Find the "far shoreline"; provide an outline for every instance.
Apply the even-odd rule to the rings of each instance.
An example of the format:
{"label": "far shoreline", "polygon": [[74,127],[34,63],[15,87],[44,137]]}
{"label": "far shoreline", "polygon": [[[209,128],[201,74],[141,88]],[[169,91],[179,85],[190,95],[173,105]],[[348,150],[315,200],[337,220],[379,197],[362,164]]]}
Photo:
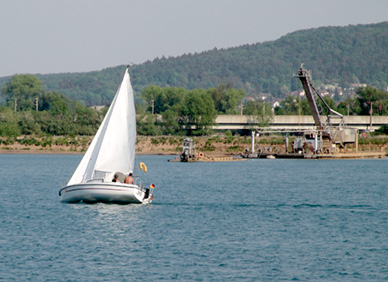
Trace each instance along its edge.
{"label": "far shoreline", "polygon": [[[23,138],[19,137],[18,140],[11,143],[2,142],[0,146],[0,154],[7,155],[73,155],[84,155],[93,137],[78,137],[67,140],[63,137],[56,137],[50,142],[44,142],[44,139]],[[203,136],[199,137],[192,137],[195,143],[196,150],[212,158],[241,155],[250,150],[251,144],[251,138],[248,136]],[[151,155],[178,156],[181,154],[184,137],[168,136],[155,136],[151,137],[145,136],[139,136],[136,143],[136,155]],[[274,154],[281,154],[285,152],[285,145],[282,136],[264,136],[255,139],[255,149],[259,151],[268,150]],[[368,153],[377,152],[388,155],[388,138],[384,137],[363,144],[359,144],[358,149],[358,153]],[[356,153],[352,147],[341,149],[338,153],[349,154]],[[39,142],[20,142],[20,140],[36,140]],[[64,141],[68,142],[57,142],[57,140]]]}
{"label": "far shoreline", "polygon": [[[13,155],[11,154],[18,155],[23,155],[21,154],[28,155],[84,155],[86,151],[80,152],[69,151],[51,150],[20,150],[14,149],[16,150],[10,150],[0,149],[0,154],[7,155]],[[136,152],[136,155],[163,155],[168,156],[175,155],[179,155],[178,153],[154,152],[143,152],[145,153],[140,152]]]}

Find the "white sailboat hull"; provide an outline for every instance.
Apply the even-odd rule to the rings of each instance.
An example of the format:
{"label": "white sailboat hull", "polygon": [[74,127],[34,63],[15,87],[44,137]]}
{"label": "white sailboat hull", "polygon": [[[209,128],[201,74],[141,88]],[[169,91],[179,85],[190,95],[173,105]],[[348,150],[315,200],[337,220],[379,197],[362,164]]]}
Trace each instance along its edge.
{"label": "white sailboat hull", "polygon": [[108,203],[127,204],[134,203],[151,203],[153,196],[149,195],[146,199],[146,193],[140,189],[137,185],[132,185],[120,183],[81,183],[67,186],[61,189],[59,193],[61,202],[70,203],[84,202],[87,203],[95,203],[99,202]]}

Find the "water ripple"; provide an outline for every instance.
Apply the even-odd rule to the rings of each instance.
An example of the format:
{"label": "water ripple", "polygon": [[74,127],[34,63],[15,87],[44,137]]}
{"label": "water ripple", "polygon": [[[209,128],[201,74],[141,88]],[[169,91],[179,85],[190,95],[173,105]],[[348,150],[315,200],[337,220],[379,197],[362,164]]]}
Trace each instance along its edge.
{"label": "water ripple", "polygon": [[[145,180],[156,183],[154,203],[150,205],[60,204],[57,193],[61,182],[65,183],[78,163],[80,156],[60,156],[0,155],[0,168],[3,174],[0,185],[0,280],[9,281],[155,281],[159,280],[202,281],[387,281],[388,242],[388,200],[386,186],[387,164],[385,160],[308,161],[292,160],[259,160],[229,163],[201,163],[191,164],[167,163],[168,156],[140,156],[149,168]],[[19,171],[23,171],[25,179],[19,177]]]}

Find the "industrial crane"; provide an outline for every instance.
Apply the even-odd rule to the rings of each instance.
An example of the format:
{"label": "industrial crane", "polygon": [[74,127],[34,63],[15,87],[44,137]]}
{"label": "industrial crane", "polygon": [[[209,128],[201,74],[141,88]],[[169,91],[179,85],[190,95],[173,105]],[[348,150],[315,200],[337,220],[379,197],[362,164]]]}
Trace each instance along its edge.
{"label": "industrial crane", "polygon": [[[343,147],[345,143],[352,143],[356,142],[357,134],[357,129],[345,127],[344,116],[329,107],[329,106],[318,91],[314,87],[311,81],[311,75],[305,68],[304,70],[303,63],[294,76],[298,77],[302,84],[314,121],[316,129],[314,132],[304,132],[304,139],[298,138],[295,140],[294,149],[306,151],[308,148],[315,153],[329,153],[334,152],[336,148],[336,143]],[[326,115],[326,122],[322,120],[321,115]],[[335,119],[337,119],[336,126],[331,122]],[[320,110],[323,106],[326,110]]]}

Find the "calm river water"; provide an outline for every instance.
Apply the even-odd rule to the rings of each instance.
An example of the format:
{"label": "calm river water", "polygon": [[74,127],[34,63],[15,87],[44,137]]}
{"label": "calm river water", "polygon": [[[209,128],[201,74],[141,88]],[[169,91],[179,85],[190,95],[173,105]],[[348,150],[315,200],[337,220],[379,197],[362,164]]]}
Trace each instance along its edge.
{"label": "calm river water", "polygon": [[144,183],[155,183],[155,202],[150,205],[63,204],[59,202],[58,190],[68,181],[81,158],[79,155],[0,155],[0,281],[266,281],[388,281],[388,163],[387,159],[373,160],[252,160],[238,162],[208,163],[168,163],[169,156],[138,156],[137,161],[144,161],[149,169],[146,175],[137,169],[134,174],[142,175]]}

